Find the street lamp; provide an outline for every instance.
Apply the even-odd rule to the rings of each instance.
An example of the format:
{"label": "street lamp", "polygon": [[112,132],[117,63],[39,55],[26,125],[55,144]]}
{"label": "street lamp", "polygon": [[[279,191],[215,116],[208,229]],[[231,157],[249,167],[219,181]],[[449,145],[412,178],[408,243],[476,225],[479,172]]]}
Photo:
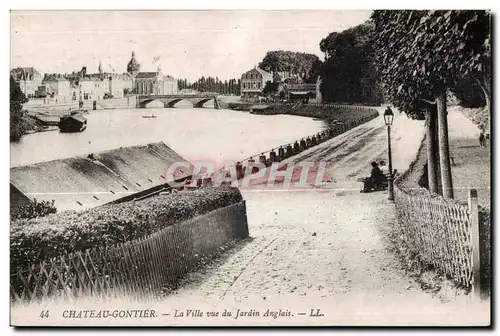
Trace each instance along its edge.
{"label": "street lamp", "polygon": [[384,113],[384,120],[387,127],[388,137],[388,147],[389,165],[388,188],[389,195],[388,199],[392,201],[394,200],[393,174],[392,164],[391,141],[390,132],[391,134],[391,126],[393,122],[394,118],[394,114],[390,108],[388,106]]}

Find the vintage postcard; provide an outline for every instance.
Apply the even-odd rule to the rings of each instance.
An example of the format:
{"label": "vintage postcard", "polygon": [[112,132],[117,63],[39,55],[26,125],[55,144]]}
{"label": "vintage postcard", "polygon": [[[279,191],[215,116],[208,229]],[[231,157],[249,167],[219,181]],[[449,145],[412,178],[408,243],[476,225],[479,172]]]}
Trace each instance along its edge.
{"label": "vintage postcard", "polygon": [[10,14],[10,311],[13,326],[490,326],[491,266],[490,172],[491,158],[491,11],[485,10],[112,10],[13,10]]}

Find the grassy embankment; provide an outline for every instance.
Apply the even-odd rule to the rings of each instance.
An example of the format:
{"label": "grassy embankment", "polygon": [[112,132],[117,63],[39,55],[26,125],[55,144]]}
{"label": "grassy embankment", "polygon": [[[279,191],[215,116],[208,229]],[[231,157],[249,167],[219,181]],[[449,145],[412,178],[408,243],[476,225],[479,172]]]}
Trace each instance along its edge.
{"label": "grassy embankment", "polygon": [[[298,103],[276,104],[261,104],[262,106],[266,106],[268,108],[253,111],[254,114],[265,115],[287,114],[312,118],[322,120],[331,125],[337,123],[346,123],[355,122],[362,118],[366,118],[371,115],[377,116],[375,109],[367,107],[345,106],[318,105],[314,104],[302,104]],[[252,106],[260,104],[240,101],[229,103],[223,108],[227,108],[235,110],[249,111]]]}

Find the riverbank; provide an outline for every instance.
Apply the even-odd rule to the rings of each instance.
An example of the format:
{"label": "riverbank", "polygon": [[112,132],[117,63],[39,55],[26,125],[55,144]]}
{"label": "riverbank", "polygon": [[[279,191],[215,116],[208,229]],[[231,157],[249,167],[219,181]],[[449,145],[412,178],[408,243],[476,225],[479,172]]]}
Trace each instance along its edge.
{"label": "riverbank", "polygon": [[[59,114],[71,110],[79,109],[79,101],[73,101],[58,103],[50,102],[52,103],[42,103],[44,101],[36,100],[34,101],[29,101],[22,107],[26,110],[33,113]],[[107,109],[130,108],[135,108],[135,96],[130,96],[132,97],[120,98],[104,99],[96,101],[96,110]],[[93,110],[93,100],[83,100],[83,108],[89,110]]]}
{"label": "riverbank", "polygon": [[262,115],[271,115],[284,114],[300,116],[323,120],[327,122],[331,122],[335,121],[340,122],[347,122],[355,118],[363,117],[366,115],[372,114],[373,116],[374,107],[366,106],[345,105],[333,104],[325,104],[309,103],[305,104],[300,102],[277,104],[255,104],[242,102],[233,109],[249,111],[253,114]]}

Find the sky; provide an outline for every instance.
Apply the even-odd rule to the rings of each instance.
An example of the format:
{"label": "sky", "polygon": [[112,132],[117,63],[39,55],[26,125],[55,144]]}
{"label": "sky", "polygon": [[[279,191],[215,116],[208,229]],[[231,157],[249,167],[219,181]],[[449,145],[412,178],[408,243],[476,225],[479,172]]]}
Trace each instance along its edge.
{"label": "sky", "polygon": [[371,11],[359,10],[307,10],[240,11],[11,11],[11,68],[19,66],[33,66],[42,73],[61,73],[79,71],[82,66],[87,66],[87,72],[95,73],[101,60],[104,71],[123,73],[134,50],[142,71],[156,71],[159,64],[163,73],[179,78],[195,80],[202,76],[217,76],[221,79],[240,78],[242,73],[256,66],[269,50],[288,50],[312,53],[324,58],[318,43],[332,31],[341,31],[364,22],[369,18]]}

